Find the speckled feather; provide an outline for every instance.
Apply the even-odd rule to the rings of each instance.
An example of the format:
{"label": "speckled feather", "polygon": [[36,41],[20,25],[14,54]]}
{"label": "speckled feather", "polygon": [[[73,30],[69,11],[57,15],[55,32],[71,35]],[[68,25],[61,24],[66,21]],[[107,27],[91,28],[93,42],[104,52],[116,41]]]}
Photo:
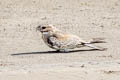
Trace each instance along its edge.
{"label": "speckled feather", "polygon": [[58,50],[64,50],[64,51],[68,49],[80,48],[81,47],[85,46],[93,48],[100,50],[103,50],[103,48],[93,45],[91,44],[94,43],[102,42],[102,40],[98,39],[91,40],[89,41],[85,41],[83,40],[79,37],[75,35],[66,34],[62,32],[54,27],[50,25],[48,25],[46,26],[41,27],[41,26],[36,29],[39,29],[41,31],[42,35],[42,37],[45,43],[51,48]]}

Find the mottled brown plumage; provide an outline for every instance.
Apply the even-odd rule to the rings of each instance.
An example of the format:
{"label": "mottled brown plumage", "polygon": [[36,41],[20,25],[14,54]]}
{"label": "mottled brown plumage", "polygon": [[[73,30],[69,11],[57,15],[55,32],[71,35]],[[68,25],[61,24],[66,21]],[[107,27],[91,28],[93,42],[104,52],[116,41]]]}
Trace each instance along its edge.
{"label": "mottled brown plumage", "polygon": [[70,48],[71,49],[79,48],[85,46],[100,50],[105,50],[105,48],[103,48],[93,45],[93,43],[100,43],[104,42],[102,38],[94,38],[88,41],[85,41],[83,40],[79,37],[75,35],[72,35],[64,33],[58,29],[51,25],[45,25],[41,26],[38,26],[37,29],[38,30],[42,33],[42,36],[43,40],[50,48],[60,51],[68,52]]}

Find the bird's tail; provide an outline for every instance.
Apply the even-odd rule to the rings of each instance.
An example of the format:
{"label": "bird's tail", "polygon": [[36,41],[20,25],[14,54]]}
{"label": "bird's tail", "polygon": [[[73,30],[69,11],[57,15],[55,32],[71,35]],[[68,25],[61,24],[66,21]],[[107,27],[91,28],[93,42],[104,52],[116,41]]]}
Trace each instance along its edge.
{"label": "bird's tail", "polygon": [[78,45],[77,44],[77,48],[84,47],[86,46],[97,50],[101,50],[102,51],[107,49],[108,48],[104,48],[94,45],[94,43],[106,43],[104,40],[104,38],[92,38],[91,40],[87,41],[81,41],[83,42]]}
{"label": "bird's tail", "polygon": [[93,38],[87,42],[90,43],[105,43],[107,42],[103,40],[105,40],[105,38]]}
{"label": "bird's tail", "polygon": [[104,48],[97,46],[96,46],[92,44],[85,43],[84,46],[85,46],[98,50],[103,51],[107,49],[108,48]]}

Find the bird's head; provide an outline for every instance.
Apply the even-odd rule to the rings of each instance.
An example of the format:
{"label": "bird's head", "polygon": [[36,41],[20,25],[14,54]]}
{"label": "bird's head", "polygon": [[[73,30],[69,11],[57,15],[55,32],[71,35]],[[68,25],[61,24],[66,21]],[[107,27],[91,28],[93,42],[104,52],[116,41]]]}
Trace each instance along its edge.
{"label": "bird's head", "polygon": [[35,29],[37,30],[41,32],[41,33],[48,32],[55,32],[56,30],[56,28],[52,25],[41,25],[43,26],[39,26]]}

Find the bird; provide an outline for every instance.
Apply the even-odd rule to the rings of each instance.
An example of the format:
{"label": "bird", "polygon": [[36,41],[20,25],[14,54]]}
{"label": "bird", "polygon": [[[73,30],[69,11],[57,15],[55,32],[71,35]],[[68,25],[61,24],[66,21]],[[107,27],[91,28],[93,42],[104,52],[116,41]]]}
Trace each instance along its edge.
{"label": "bird", "polygon": [[66,33],[52,25],[48,24],[49,25],[41,25],[37,26],[36,30],[40,32],[41,32],[42,36],[42,38],[45,44],[49,47],[56,50],[56,51],[63,52],[70,52],[70,50],[78,48],[85,47],[85,46],[87,47],[94,48],[92,49],[103,51],[107,49],[105,48],[104,48],[94,45],[94,43],[103,43],[105,42],[103,38],[93,38],[90,40],[86,41],[81,38],[78,36],[71,34]]}

